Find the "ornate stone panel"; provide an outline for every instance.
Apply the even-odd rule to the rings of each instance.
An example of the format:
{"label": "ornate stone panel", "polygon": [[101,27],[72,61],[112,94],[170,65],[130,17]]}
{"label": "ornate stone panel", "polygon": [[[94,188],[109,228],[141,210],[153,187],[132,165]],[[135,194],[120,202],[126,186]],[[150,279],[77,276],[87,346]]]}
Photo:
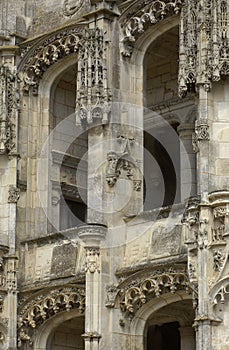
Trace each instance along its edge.
{"label": "ornate stone panel", "polygon": [[83,126],[86,126],[96,121],[100,121],[107,123],[110,110],[110,105],[111,95],[108,86],[106,59],[106,44],[104,34],[102,30],[98,28],[94,29],[86,29],[80,43],[80,47],[78,61],[77,87],[76,108],[77,115]]}

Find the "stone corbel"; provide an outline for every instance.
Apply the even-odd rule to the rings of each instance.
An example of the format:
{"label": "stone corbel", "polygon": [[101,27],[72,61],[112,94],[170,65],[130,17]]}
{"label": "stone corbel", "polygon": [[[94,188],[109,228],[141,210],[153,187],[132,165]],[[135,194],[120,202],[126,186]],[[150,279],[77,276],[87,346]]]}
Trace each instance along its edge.
{"label": "stone corbel", "polygon": [[106,288],[106,297],[107,295],[106,303],[106,307],[111,308],[113,308],[115,305],[115,300],[120,290],[118,289],[117,285],[108,285]]}

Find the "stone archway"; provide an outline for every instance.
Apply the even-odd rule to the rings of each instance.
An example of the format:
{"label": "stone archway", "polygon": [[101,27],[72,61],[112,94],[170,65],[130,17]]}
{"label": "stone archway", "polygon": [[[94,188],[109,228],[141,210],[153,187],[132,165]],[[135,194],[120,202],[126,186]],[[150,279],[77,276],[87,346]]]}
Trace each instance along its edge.
{"label": "stone archway", "polygon": [[[192,300],[190,296],[182,290],[173,294],[165,294],[153,299],[140,308],[131,322],[131,337],[130,335],[131,350],[165,350],[162,348],[153,348],[147,347],[148,335],[149,326],[165,326],[169,327],[171,326],[175,328],[176,332],[179,332],[179,337],[180,347],[173,349],[176,350],[195,350],[192,340],[196,338],[193,334],[192,324],[194,321],[194,316],[188,317],[188,310],[191,310],[192,304]],[[180,309],[186,310],[184,314],[180,313],[178,316],[175,310],[178,304]],[[192,341],[190,339],[191,348],[186,347],[184,346],[190,343],[187,340],[191,334]],[[192,309],[192,315],[194,315],[194,311]],[[171,336],[175,336],[173,332]]]}
{"label": "stone archway", "polygon": [[49,337],[47,341],[46,350],[58,350],[60,346],[66,350],[83,350],[84,348],[84,340],[82,336],[84,332],[84,317],[80,316],[79,316],[63,322],[57,327],[53,330]]}
{"label": "stone archway", "polygon": [[18,348],[27,349],[27,345],[32,346],[34,350],[46,350],[47,342],[50,335],[61,323],[73,318],[83,316],[85,307],[85,291],[83,287],[75,286],[71,285],[52,289],[48,289],[38,293],[28,300],[20,307],[18,315]]}
{"label": "stone archway", "polygon": [[145,341],[144,348],[147,350],[164,350],[169,348],[171,350],[195,350],[195,334],[192,325],[194,321],[195,314],[191,300],[182,300],[168,305],[163,307],[152,314],[147,321],[145,331]]}

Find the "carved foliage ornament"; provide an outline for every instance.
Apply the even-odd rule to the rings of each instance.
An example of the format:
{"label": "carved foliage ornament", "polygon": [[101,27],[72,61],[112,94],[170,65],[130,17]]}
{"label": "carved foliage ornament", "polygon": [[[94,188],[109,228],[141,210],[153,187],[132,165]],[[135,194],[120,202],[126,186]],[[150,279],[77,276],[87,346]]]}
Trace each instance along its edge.
{"label": "carved foliage ornament", "polygon": [[24,306],[20,312],[18,318],[18,347],[22,346],[23,342],[28,342],[32,344],[33,329],[37,328],[46,320],[58,313],[62,311],[69,311],[76,308],[79,309],[79,313],[83,313],[85,309],[85,291],[80,288],[59,288],[51,291],[47,294],[40,295],[29,303]]}
{"label": "carved foliage ornament", "polygon": [[19,79],[16,70],[5,66],[1,66],[0,69],[0,154],[14,154],[16,151],[16,130],[18,117],[18,113],[20,108],[19,101],[20,101],[19,92]]}
{"label": "carved foliage ornament", "polygon": [[179,14],[182,5],[184,2],[184,0],[158,0],[150,1],[146,0],[144,1],[138,2],[132,6],[128,12],[123,14],[123,39],[122,39],[124,46],[122,53],[125,56],[130,56],[132,52],[133,48],[133,44],[136,40],[140,34],[141,34],[147,29],[149,25],[152,25],[156,23],[169,15]]}
{"label": "carved foliage ornament", "polygon": [[147,302],[152,299],[166,293],[170,293],[174,294],[179,290],[184,290],[188,293],[192,293],[190,286],[187,274],[182,272],[172,273],[163,273],[160,275],[155,275],[151,277],[145,279],[139,282],[120,292],[120,298],[121,310],[130,316],[133,316],[140,307]]}
{"label": "carved foliage ornament", "polygon": [[180,96],[184,96],[189,91],[195,91],[196,86],[202,85],[207,92],[211,87],[211,82],[220,80],[221,76],[229,74],[229,36],[228,25],[229,17],[228,0],[206,0],[202,1],[194,0],[193,1],[185,0],[181,13],[180,30],[179,85],[179,92]]}

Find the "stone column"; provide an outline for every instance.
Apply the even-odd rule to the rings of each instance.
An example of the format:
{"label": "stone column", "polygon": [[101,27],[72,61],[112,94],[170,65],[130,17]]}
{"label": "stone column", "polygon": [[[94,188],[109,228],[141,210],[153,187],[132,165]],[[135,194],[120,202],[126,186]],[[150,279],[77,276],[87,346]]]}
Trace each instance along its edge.
{"label": "stone column", "polygon": [[181,327],[179,328],[181,340],[181,350],[194,350],[196,349],[195,344],[195,333],[193,327]]}
{"label": "stone column", "polygon": [[181,201],[183,201],[189,197],[196,194],[196,156],[193,150],[192,143],[192,137],[194,130],[194,126],[190,124],[183,124],[178,127],[179,138],[181,142],[180,149],[180,160],[181,168],[180,166],[181,173],[180,171],[181,193]]}
{"label": "stone column", "polygon": [[84,337],[85,343],[85,350],[99,350],[99,344],[101,336],[101,309],[102,305],[101,290],[102,285],[101,278],[101,265],[100,246],[105,237],[106,233],[106,229],[104,226],[93,224],[95,225],[87,225],[81,227],[79,233],[79,237],[84,243],[86,266],[86,298],[85,321],[85,332],[82,336]]}

